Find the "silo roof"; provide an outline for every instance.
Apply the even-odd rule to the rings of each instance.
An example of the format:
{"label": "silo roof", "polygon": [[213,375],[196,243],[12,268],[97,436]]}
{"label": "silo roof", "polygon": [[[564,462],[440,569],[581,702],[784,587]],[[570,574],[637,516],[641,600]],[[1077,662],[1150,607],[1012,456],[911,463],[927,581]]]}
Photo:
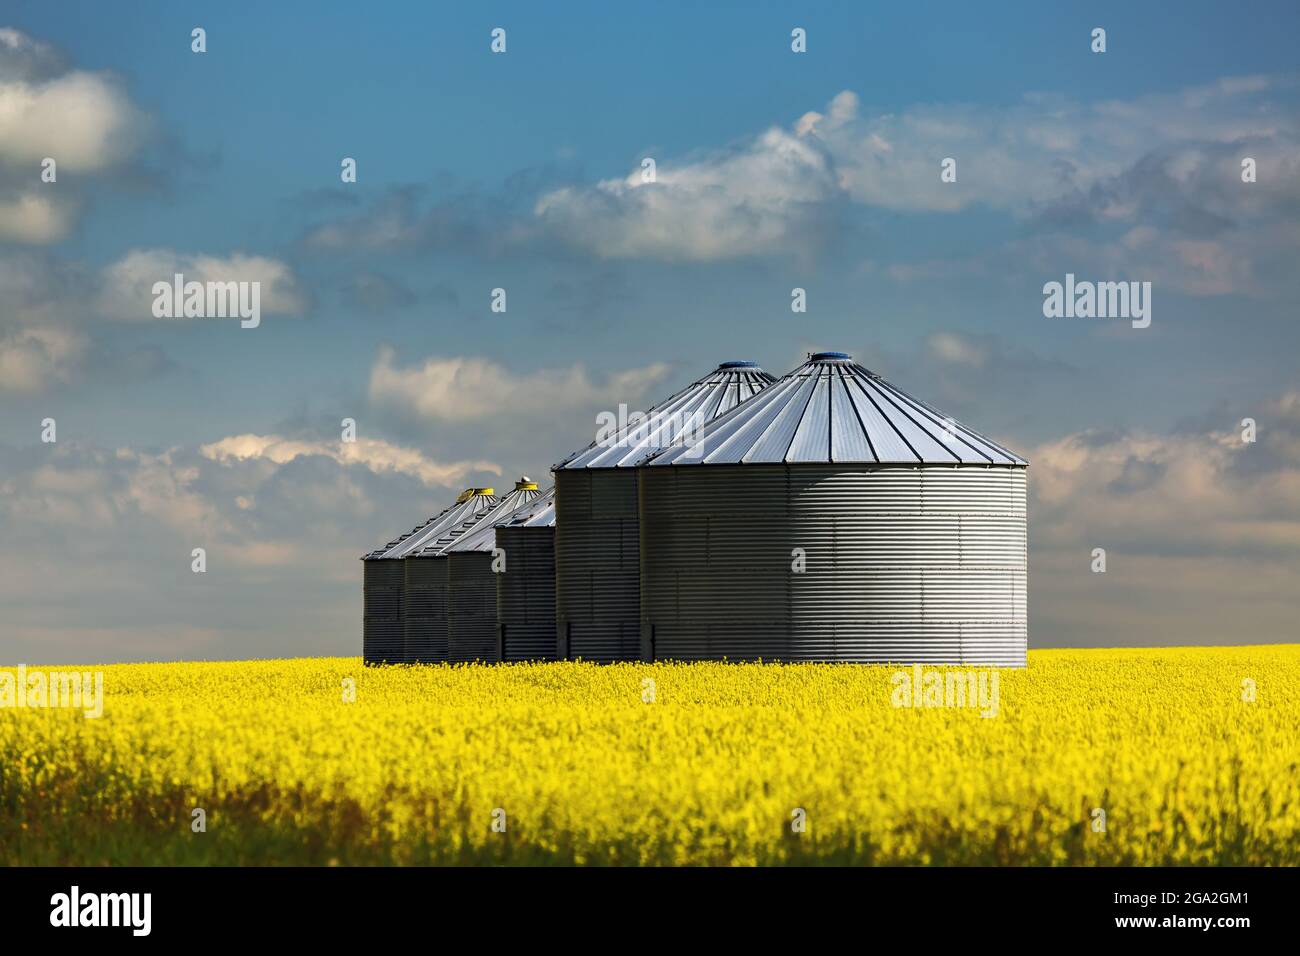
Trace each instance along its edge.
{"label": "silo roof", "polygon": [[902,391],[841,352],[820,352],[741,406],[709,423],[691,446],[677,445],[659,452],[643,464],[652,465],[779,463],[866,463],[1028,465],[1027,460]]}
{"label": "silo roof", "polygon": [[[496,546],[495,530],[499,527],[507,526],[514,527],[554,524],[554,489],[549,489],[545,492],[539,492],[534,489],[530,497],[524,498],[515,503],[514,507],[504,511],[500,505],[484,516],[469,530],[445,548],[442,553],[491,552]],[[549,523],[544,519],[549,513]]]}
{"label": "silo roof", "polygon": [[633,467],[649,455],[673,445],[684,433],[695,429],[749,400],[773,382],[774,378],[753,361],[728,361],[722,363],[713,371],[652,408],[643,416],[618,423],[618,429],[607,437],[598,440],[554,466],[553,470]]}
{"label": "silo roof", "polygon": [[457,527],[474,516],[490,509],[498,500],[492,488],[474,488],[467,489],[458,496],[455,504],[430,518],[412,530],[364,556],[362,560],[399,559],[438,539],[449,530]]}
{"label": "silo roof", "polygon": [[552,487],[497,523],[496,527],[554,527],[556,522],[555,489]]}
{"label": "silo roof", "polygon": [[497,523],[528,503],[542,495],[535,484],[525,478],[519,481],[511,492],[497,500],[495,504],[488,509],[471,516],[459,525],[450,529],[438,539],[415,552],[419,557],[434,557],[452,553],[474,551],[491,551],[495,544],[495,528]]}

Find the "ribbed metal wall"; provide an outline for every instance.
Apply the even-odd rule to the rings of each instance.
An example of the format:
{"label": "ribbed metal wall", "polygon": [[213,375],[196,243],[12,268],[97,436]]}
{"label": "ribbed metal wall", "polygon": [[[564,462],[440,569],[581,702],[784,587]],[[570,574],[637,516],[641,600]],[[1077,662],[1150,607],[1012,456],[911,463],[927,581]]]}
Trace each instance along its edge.
{"label": "ribbed metal wall", "polygon": [[504,572],[495,575],[500,659],[507,661],[552,660],[556,659],[556,592],[555,527],[503,527],[496,528],[496,542],[507,558]]}
{"label": "ribbed metal wall", "polygon": [[404,567],[405,597],[403,661],[407,663],[433,663],[448,660],[448,602],[449,592],[448,557],[409,557],[400,562]]}
{"label": "ribbed metal wall", "polygon": [[[704,659],[978,664],[994,666],[1025,666],[1027,637],[1026,469],[1016,466],[748,465],[639,468],[641,654],[659,659]],[[805,549],[806,571],[792,571],[794,548]],[[567,513],[558,525],[567,534]]]}
{"label": "ribbed metal wall", "polygon": [[556,526],[555,530],[557,655],[561,658],[605,662],[635,660],[640,657],[639,528],[637,505],[637,471],[630,469],[557,470],[556,474]]}
{"label": "ribbed metal wall", "polygon": [[448,660],[452,662],[497,661],[497,575],[492,571],[493,553],[472,551],[449,554],[446,560],[450,590],[448,606]]}
{"label": "ribbed metal wall", "polygon": [[367,664],[394,663],[402,661],[404,652],[403,591],[403,562],[390,560],[363,561],[363,661]]}

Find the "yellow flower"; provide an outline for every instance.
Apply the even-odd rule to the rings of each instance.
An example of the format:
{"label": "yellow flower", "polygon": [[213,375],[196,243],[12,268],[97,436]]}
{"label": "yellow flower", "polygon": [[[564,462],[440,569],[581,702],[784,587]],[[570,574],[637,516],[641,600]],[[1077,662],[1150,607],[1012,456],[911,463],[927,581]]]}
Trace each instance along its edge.
{"label": "yellow flower", "polygon": [[[1000,671],[995,715],[965,706],[895,706],[896,668],[844,665],[582,664],[365,668],[357,658],[105,666],[103,717],[50,708],[0,708],[0,863],[421,863],[425,862],[763,865],[815,861],[875,864],[1300,864],[1300,646],[1031,652],[1027,670]],[[345,678],[355,680],[355,702],[341,694]],[[654,701],[643,699],[644,678],[654,677]],[[206,815],[206,830],[192,827],[196,808]]]}

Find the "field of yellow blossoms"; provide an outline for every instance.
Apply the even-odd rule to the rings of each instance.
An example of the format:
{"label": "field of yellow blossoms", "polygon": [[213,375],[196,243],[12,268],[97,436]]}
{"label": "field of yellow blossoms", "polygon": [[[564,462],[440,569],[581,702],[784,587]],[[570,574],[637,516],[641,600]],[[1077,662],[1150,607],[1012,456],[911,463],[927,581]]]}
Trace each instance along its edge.
{"label": "field of yellow blossoms", "polygon": [[0,708],[0,864],[300,864],[441,863],[760,864],[1300,864],[1300,645],[1244,648],[1031,651],[1027,670],[999,672],[997,715],[967,707],[899,706],[897,668],[844,665],[586,664],[364,668],[358,658],[108,666],[103,671],[103,717],[50,708]]}

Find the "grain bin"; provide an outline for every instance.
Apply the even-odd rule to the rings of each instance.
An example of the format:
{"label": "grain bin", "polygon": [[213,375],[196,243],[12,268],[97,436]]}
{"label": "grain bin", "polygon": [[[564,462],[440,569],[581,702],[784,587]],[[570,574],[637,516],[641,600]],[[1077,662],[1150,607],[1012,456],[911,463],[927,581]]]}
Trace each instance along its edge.
{"label": "grain bin", "polygon": [[482,523],[507,514],[521,499],[521,490],[517,488],[501,498],[496,497],[436,538],[428,541],[405,557],[407,589],[410,596],[405,631],[406,660],[411,663],[429,663],[447,661],[449,656],[449,614],[452,590],[448,549]]}
{"label": "grain bin", "polygon": [[496,546],[504,553],[506,560],[504,570],[496,575],[497,621],[498,630],[497,659],[507,661],[552,660],[556,658],[555,607],[555,495],[553,487],[495,526]]}
{"label": "grain bin", "polygon": [[447,617],[448,660],[452,662],[498,661],[497,596],[497,575],[494,570],[497,523],[508,519],[541,495],[536,484],[525,476],[519,479],[513,491],[442,551],[447,570],[449,590]]}
{"label": "grain bin", "polygon": [[405,606],[403,618],[403,663],[419,663],[445,659],[446,610],[448,585],[445,562],[431,563],[413,557],[430,547],[445,546],[459,529],[492,509],[499,501],[492,488],[472,488],[461,494],[450,516],[433,523],[413,534],[393,552],[402,565],[405,596]]}
{"label": "grain bin", "polygon": [[556,605],[557,655],[562,659],[581,659],[604,662],[639,659],[640,653],[639,600],[639,548],[636,465],[646,457],[694,435],[702,425],[752,398],[774,380],[752,361],[727,362],[642,415],[627,415],[623,408],[617,421],[607,422],[591,445],[554,466],[556,497]]}
{"label": "grain bin", "polygon": [[1025,666],[1027,641],[1026,460],[901,391],[839,352],[818,353],[750,401],[706,426],[693,449],[670,448],[648,459],[638,473],[643,659],[880,662]]}
{"label": "grain bin", "polygon": [[[463,523],[469,516],[495,502],[491,489],[469,488],[459,496],[454,504],[413,529],[363,557],[363,661],[368,664],[399,663],[405,660],[405,624],[407,604],[404,556]],[[422,596],[417,594],[417,606]]]}

